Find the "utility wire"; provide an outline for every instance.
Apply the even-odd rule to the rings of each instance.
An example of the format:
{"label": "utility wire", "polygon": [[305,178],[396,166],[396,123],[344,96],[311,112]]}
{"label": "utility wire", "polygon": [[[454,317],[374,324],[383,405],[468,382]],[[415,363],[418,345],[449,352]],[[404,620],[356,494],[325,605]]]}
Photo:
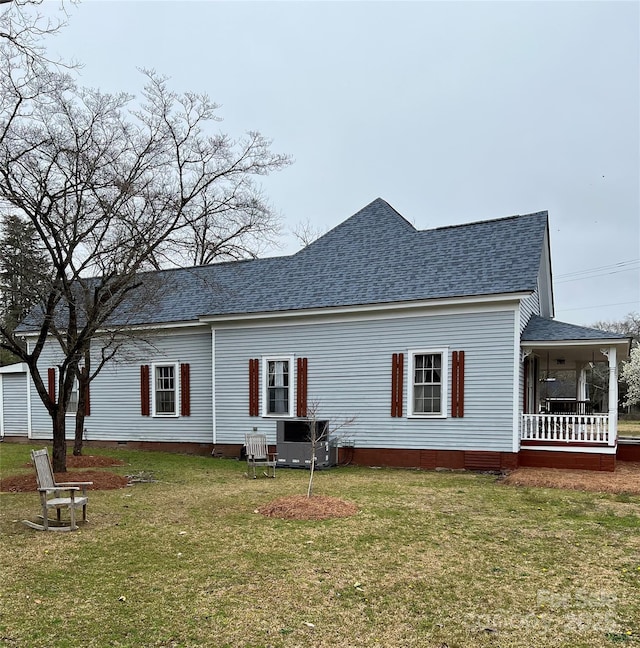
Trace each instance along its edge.
{"label": "utility wire", "polygon": [[555,277],[555,283],[564,283],[564,282],[604,275],[632,271],[640,268],[640,259],[633,259],[635,260],[624,261],[613,264],[576,271],[562,274]]}
{"label": "utility wire", "polygon": [[624,305],[632,304],[636,305],[640,305],[638,300],[627,302],[622,302],[606,304],[593,304],[589,306],[584,307],[566,308],[558,309],[560,312],[564,311],[585,310],[595,308],[611,306]]}

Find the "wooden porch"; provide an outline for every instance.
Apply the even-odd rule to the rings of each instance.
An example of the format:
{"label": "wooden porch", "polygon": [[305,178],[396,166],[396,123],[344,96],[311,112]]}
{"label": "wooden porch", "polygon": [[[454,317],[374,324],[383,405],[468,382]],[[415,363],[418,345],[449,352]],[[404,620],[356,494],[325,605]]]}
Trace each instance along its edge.
{"label": "wooden porch", "polygon": [[519,460],[522,465],[558,467],[579,467],[598,470],[614,470],[617,447],[618,388],[617,361],[628,355],[629,340],[621,336],[533,316],[521,337],[521,372],[523,389],[519,421]]}

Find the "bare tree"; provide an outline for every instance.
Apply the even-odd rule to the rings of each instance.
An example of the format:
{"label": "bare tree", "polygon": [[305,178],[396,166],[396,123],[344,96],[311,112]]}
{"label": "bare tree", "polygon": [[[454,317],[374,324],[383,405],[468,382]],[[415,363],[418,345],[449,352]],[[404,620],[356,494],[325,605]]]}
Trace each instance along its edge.
{"label": "bare tree", "polygon": [[245,187],[241,186],[223,201],[207,206],[197,223],[192,223],[169,238],[167,243],[154,260],[158,268],[176,261],[196,265],[203,265],[224,261],[233,261],[248,258],[256,258],[267,249],[277,244],[277,238],[281,227],[279,218],[260,191],[245,192]]}
{"label": "bare tree", "polygon": [[[112,325],[123,324],[122,309],[137,310],[145,301],[145,270],[158,266],[159,260],[170,258],[175,264],[176,245],[209,221],[257,204],[265,215],[271,214],[252,178],[283,168],[290,158],[271,152],[271,142],[255,131],[236,141],[223,133],[210,133],[211,124],[217,122],[216,105],[205,95],[172,93],[163,77],[147,71],[142,105],[136,105],[130,95],[103,93],[78,87],[68,76],[49,70],[34,95],[25,93],[22,87],[12,88],[18,111],[9,115],[0,139],[0,209],[12,209],[32,223],[50,260],[52,273],[38,313],[33,313],[24,324],[36,340],[25,351],[14,333],[1,326],[2,346],[20,357],[28,365],[36,389],[53,422],[53,451],[54,471],[66,470],[65,415],[81,365],[91,351],[91,341]],[[50,335],[59,343],[62,359],[57,368],[57,395],[52,398],[45,386],[37,362]]]}
{"label": "bare tree", "polygon": [[595,322],[592,326],[597,329],[605,331],[610,331],[631,337],[637,342],[640,342],[640,313],[634,312],[630,312],[622,320],[603,320]]}
{"label": "bare tree", "polygon": [[[7,46],[5,51],[21,58],[23,70],[30,72],[37,71],[42,64],[50,64],[61,65],[62,61],[53,61],[48,57],[44,44],[46,37],[57,33],[65,24],[64,19],[47,17],[40,12],[39,7],[44,0],[0,0],[0,44]],[[64,2],[61,0],[59,4],[60,14],[64,16]]]}
{"label": "bare tree", "polygon": [[325,425],[321,424],[325,422],[319,419],[319,413],[320,405],[319,401],[311,401],[307,407],[307,413],[306,420],[309,432],[308,438],[310,443],[310,472],[307,490],[307,498],[311,498],[313,494],[313,487],[316,463],[316,456],[319,448],[323,443],[336,444],[346,436],[349,427],[355,422],[356,418],[352,417],[331,420]]}
{"label": "bare tree", "polygon": [[326,230],[316,226],[308,219],[298,223],[291,232],[303,247],[307,247],[316,240],[326,233]]}

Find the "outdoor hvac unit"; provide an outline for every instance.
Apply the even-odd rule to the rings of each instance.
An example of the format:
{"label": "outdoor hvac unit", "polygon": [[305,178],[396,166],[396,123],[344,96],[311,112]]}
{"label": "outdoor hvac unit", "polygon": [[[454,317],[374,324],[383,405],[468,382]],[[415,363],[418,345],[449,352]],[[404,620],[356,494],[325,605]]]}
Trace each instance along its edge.
{"label": "outdoor hvac unit", "polygon": [[[311,464],[310,422],[302,419],[277,420],[277,441],[278,465],[285,467],[304,467],[309,468]],[[318,431],[316,438],[321,436],[322,440],[316,443],[316,468],[326,468],[337,464],[337,448],[331,445],[330,440],[326,437],[329,421],[316,421]]]}

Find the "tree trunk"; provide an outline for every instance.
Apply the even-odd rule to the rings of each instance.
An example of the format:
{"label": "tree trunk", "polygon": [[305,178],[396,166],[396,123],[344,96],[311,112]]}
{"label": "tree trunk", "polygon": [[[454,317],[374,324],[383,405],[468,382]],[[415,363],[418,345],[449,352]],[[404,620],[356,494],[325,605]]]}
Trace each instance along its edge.
{"label": "tree trunk", "polygon": [[315,468],[315,448],[316,447],[312,446],[311,462],[310,469],[310,474],[307,492],[307,498],[311,498],[313,493],[313,483]]}
{"label": "tree trunk", "polygon": [[86,397],[86,390],[81,381],[79,384],[78,399],[78,408],[75,419],[75,432],[73,452],[73,456],[81,456],[83,447],[84,423],[85,419]]}
{"label": "tree trunk", "polygon": [[85,420],[87,399],[90,371],[90,354],[85,353],[85,365],[77,372],[78,386],[78,403],[75,421],[75,430],[73,456],[81,456],[83,447],[84,425]]}
{"label": "tree trunk", "polygon": [[52,418],[53,428],[53,453],[52,462],[54,472],[66,472],[66,448],[65,413],[64,408],[59,407]]}

